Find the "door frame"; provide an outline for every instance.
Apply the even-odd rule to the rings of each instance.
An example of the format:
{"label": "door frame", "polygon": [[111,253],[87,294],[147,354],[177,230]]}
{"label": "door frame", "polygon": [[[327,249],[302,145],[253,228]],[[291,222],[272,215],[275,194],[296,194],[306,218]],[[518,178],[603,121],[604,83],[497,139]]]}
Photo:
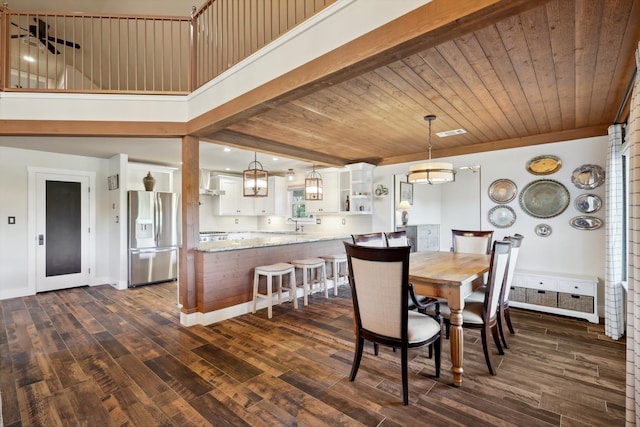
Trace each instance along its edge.
{"label": "door frame", "polygon": [[36,256],[37,246],[37,218],[36,214],[37,200],[36,175],[40,173],[56,175],[62,175],[82,177],[87,177],[89,180],[89,187],[90,191],[88,208],[89,210],[89,226],[91,231],[88,238],[87,247],[88,266],[90,270],[88,279],[90,285],[94,285],[95,277],[96,231],[96,171],[90,171],[37,167],[27,166],[28,180],[28,206],[27,221],[28,257],[28,264],[27,268],[28,274],[28,288],[31,295],[36,295],[37,260]]}

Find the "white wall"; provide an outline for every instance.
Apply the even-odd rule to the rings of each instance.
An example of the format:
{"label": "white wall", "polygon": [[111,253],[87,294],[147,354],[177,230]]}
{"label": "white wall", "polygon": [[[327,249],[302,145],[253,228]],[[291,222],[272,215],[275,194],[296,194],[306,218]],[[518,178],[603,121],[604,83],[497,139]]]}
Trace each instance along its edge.
{"label": "white wall", "polygon": [[[93,284],[110,282],[110,236],[108,224],[109,213],[106,180],[109,162],[104,159],[58,154],[4,147],[0,147],[0,197],[2,201],[0,205],[0,276],[0,299],[35,294],[35,284],[29,282],[30,266],[36,267],[29,254],[30,245],[36,245],[36,236],[28,236],[28,167],[37,167],[85,171],[94,171],[96,175],[96,188],[92,188],[92,197],[96,197],[96,225],[94,233],[96,243],[95,254],[95,265],[90,266]],[[8,224],[7,216],[15,216],[15,225]]]}
{"label": "white wall", "polygon": [[[603,207],[593,215],[605,221],[605,185],[592,190],[580,190],[571,183],[571,175],[574,169],[584,164],[595,164],[605,168],[608,145],[608,138],[604,136],[579,140],[460,156],[442,159],[453,163],[455,167],[474,165],[481,165],[480,194],[479,205],[471,201],[465,210],[470,217],[480,217],[480,229],[495,229],[494,236],[500,239],[505,236],[519,233],[525,236],[517,268],[542,272],[593,275],[600,278],[599,302],[603,302],[603,285],[605,262],[605,229],[586,231],[573,229],[569,223],[570,219],[581,214],[574,206],[574,200],[579,194],[590,193],[597,194],[603,201]],[[531,217],[522,210],[519,203],[519,192],[529,183],[538,179],[551,179],[562,183],[569,191],[571,199],[569,207],[561,214],[554,218],[542,219]],[[488,189],[492,182],[503,177],[514,181],[518,189],[518,197],[507,205],[513,208],[516,213],[516,222],[509,228],[495,228],[488,220],[488,212],[496,204],[488,197]],[[529,159],[544,154],[557,155],[562,161],[562,168],[552,175],[538,176],[528,173],[524,167]],[[393,196],[376,200],[373,230],[387,230],[393,222]],[[410,163],[377,167],[374,172],[374,183],[389,183],[393,189],[393,174],[406,174]],[[421,208],[421,190],[414,186],[414,208],[409,213],[409,223],[425,223],[416,218],[414,211],[419,212]],[[540,237],[535,234],[535,226],[541,223],[549,224],[554,231],[547,237]],[[454,197],[456,185],[442,184],[442,191],[446,190],[450,197]]]}

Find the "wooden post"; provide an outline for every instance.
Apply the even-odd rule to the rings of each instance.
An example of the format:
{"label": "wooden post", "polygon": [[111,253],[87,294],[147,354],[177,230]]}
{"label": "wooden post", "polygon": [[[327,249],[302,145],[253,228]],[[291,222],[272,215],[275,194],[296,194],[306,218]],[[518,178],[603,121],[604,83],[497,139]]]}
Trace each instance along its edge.
{"label": "wooden post", "polygon": [[199,140],[191,136],[183,136],[182,141],[182,196],[181,201],[182,225],[182,244],[180,249],[179,280],[179,302],[182,306],[181,311],[186,314],[195,313],[197,306],[196,279],[196,259],[195,254],[199,241]]}

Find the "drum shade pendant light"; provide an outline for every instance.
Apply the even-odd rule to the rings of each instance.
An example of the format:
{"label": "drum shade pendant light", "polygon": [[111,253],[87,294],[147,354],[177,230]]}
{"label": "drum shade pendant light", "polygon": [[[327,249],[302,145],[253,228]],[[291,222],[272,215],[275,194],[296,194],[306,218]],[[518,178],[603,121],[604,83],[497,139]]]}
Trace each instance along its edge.
{"label": "drum shade pendant light", "polygon": [[262,164],[257,161],[257,155],[254,151],[254,161],[250,162],[248,166],[248,169],[243,171],[243,197],[264,197],[268,196],[268,172],[264,170]]}
{"label": "drum shade pendant light", "polygon": [[437,184],[451,182],[455,181],[455,172],[451,163],[445,162],[432,162],[431,152],[432,150],[432,122],[436,119],[436,115],[428,115],[423,118],[429,123],[429,137],[428,154],[429,158],[428,162],[417,164],[410,167],[410,171],[407,177],[409,183],[420,183]]}
{"label": "drum shade pendant light", "polygon": [[305,179],[305,200],[323,200],[323,181],[321,175],[315,171],[315,163],[313,166],[313,170],[309,173]]}

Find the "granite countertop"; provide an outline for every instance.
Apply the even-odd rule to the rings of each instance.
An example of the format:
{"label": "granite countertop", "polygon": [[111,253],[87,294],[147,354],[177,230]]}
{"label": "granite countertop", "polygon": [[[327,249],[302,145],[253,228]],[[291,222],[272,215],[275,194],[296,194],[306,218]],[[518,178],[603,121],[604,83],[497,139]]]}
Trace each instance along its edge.
{"label": "granite countertop", "polygon": [[204,252],[215,252],[244,249],[305,243],[327,240],[351,240],[351,234],[345,234],[309,233],[299,233],[297,234],[279,235],[271,237],[264,237],[234,240],[226,240],[207,242],[203,242],[199,244],[197,250]]}

